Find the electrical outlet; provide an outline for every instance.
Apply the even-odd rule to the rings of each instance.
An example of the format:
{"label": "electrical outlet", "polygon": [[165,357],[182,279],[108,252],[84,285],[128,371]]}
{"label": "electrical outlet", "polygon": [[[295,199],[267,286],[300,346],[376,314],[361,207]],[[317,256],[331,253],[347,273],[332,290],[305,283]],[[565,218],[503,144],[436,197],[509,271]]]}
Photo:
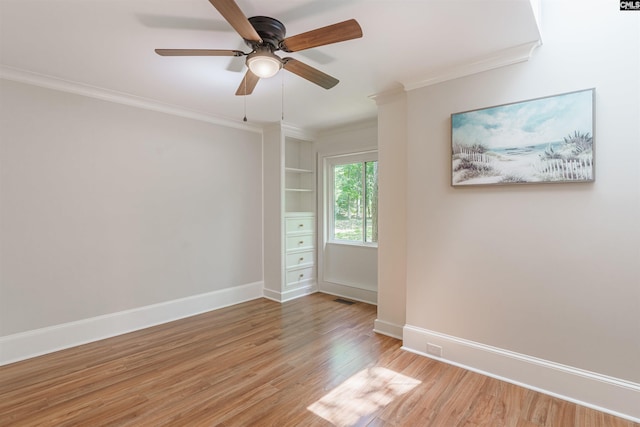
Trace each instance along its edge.
{"label": "electrical outlet", "polygon": [[427,343],[427,353],[433,356],[440,357],[442,357],[442,347],[431,343]]}

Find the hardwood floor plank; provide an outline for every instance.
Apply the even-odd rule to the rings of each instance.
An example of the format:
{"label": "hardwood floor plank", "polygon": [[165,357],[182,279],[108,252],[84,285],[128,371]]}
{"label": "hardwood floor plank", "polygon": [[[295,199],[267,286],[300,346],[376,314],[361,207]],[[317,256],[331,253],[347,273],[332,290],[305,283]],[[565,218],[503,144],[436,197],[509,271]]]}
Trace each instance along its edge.
{"label": "hardwood floor plank", "polygon": [[574,405],[556,398],[551,405],[547,423],[549,425],[569,425],[575,421],[576,417],[576,405]]}
{"label": "hardwood floor plank", "polygon": [[0,426],[212,426],[225,427],[248,426],[306,427],[345,426],[393,427],[400,426],[582,427],[591,426],[636,427],[640,425],[401,350],[401,341],[373,333],[372,326],[377,314],[375,307],[360,302],[350,306],[334,302],[335,296],[315,294],[282,304],[261,299],[0,367]]}

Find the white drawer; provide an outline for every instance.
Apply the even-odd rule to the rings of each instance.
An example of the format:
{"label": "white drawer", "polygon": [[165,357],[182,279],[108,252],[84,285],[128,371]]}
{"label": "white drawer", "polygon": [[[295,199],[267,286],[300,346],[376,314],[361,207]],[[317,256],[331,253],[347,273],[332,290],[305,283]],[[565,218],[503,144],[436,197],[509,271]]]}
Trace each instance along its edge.
{"label": "white drawer", "polygon": [[308,265],[314,263],[314,251],[306,251],[304,252],[298,252],[290,253],[286,255],[286,267],[289,268]]}
{"label": "white drawer", "polygon": [[286,218],[286,222],[285,227],[286,233],[309,232],[314,232],[314,217],[300,217],[298,218]]}
{"label": "white drawer", "polygon": [[302,282],[310,280],[314,278],[314,268],[312,267],[305,268],[287,271],[286,276],[286,282],[287,286],[298,284]]}
{"label": "white drawer", "polygon": [[315,239],[313,234],[305,234],[307,235],[302,235],[286,236],[286,248],[287,252],[308,249],[314,249]]}

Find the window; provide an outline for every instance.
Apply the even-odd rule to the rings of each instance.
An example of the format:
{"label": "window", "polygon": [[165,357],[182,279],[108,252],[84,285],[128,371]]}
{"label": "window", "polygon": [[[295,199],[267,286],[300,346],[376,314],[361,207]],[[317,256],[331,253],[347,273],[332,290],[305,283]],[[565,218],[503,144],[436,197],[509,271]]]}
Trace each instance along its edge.
{"label": "window", "polygon": [[327,167],[329,201],[327,214],[329,221],[329,241],[336,243],[369,244],[377,244],[378,230],[377,212],[378,200],[378,187],[377,183],[378,169],[377,154],[372,152],[330,158]]}

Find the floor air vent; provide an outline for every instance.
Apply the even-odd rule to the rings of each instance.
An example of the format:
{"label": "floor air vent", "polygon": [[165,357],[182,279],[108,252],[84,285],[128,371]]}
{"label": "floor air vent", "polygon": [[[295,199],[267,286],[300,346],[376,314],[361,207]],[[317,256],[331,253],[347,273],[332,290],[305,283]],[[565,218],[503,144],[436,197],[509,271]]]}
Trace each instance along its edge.
{"label": "floor air vent", "polygon": [[345,299],[339,298],[338,298],[334,300],[336,302],[347,305],[351,305],[355,304],[355,301],[350,301]]}

